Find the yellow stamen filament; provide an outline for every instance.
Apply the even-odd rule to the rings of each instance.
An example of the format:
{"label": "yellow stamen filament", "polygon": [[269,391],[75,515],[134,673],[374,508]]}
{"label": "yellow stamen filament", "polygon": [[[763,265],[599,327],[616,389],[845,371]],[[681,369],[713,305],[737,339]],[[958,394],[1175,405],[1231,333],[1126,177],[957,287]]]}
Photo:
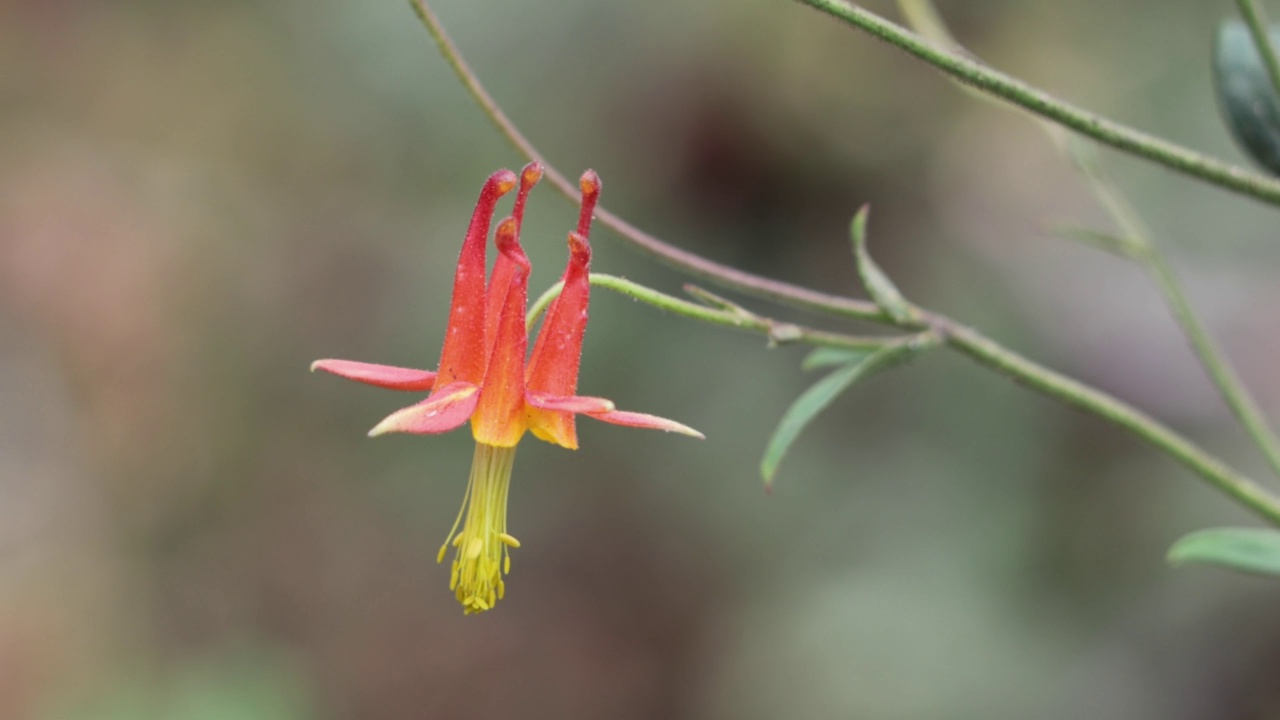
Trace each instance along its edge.
{"label": "yellow stamen filament", "polygon": [[519,540],[507,533],[506,520],[507,496],[516,447],[498,447],[478,442],[462,507],[448,536],[438,555],[438,562],[442,562],[450,546],[456,549],[451,571],[450,586],[467,614],[479,613],[492,608],[505,594],[505,584],[501,576],[510,572],[509,550],[520,546]]}

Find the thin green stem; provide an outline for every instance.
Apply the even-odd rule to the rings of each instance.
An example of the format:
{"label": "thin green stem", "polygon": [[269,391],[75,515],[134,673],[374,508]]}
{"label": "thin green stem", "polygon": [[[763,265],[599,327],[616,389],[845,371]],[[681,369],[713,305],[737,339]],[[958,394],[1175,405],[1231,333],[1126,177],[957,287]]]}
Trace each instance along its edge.
{"label": "thin green stem", "polygon": [[[878,348],[895,339],[891,337],[867,337],[828,332],[763,317],[739,308],[732,310],[709,307],[668,295],[620,277],[599,273],[590,273],[590,285],[609,290],[683,317],[720,326],[764,335],[773,343],[794,343],[859,350]],[[531,330],[537,320],[561,292],[563,285],[559,281],[542,294],[531,306],[527,315],[527,325]]]}
{"label": "thin green stem", "polygon": [[948,346],[978,362],[1003,374],[1028,387],[1109,421],[1129,431],[1153,447],[1178,461],[1210,484],[1271,523],[1280,527],[1280,498],[1236,471],[1189,440],[1148,415],[1105,393],[1032,361],[973,330],[937,314],[927,313],[928,317]]}
{"label": "thin green stem", "polygon": [[908,30],[844,0],[797,0],[883,40],[930,64],[958,80],[1105,144],[1213,185],[1280,207],[1280,181],[1215,159],[1092,113],[1054,97],[1017,79],[955,52],[937,46]]}
{"label": "thin green stem", "polygon": [[[630,245],[682,271],[731,289],[807,310],[873,321],[882,318],[882,313],[874,303],[825,293],[749,273],[721,264],[674,246],[640,229],[598,205],[594,215],[598,222],[612,229]],[[518,129],[483,86],[425,0],[410,0],[411,6],[435,41],[439,50],[462,83],[490,120],[519,153],[529,160],[539,162],[544,167],[544,178],[574,204],[581,200],[575,183],[554,167]]]}
{"label": "thin green stem", "polygon": [[1144,264],[1153,277],[1203,365],[1234,415],[1264,454],[1273,472],[1280,476],[1280,442],[1256,403],[1192,309],[1168,262],[1159,253],[1152,253],[1145,258]]}
{"label": "thin green stem", "polygon": [[[1061,129],[1039,118],[1032,118],[1047,129],[1056,147],[1071,159],[1099,203],[1109,214],[1120,232],[1119,243],[1115,248],[1123,256],[1141,264],[1152,277],[1203,366],[1231,411],[1265,456],[1273,471],[1280,476],[1280,443],[1258,406],[1194,311],[1172,268],[1158,248],[1148,227],[1124,194],[1098,164],[1089,147],[1077,138],[1064,138]],[[915,28],[935,43],[962,52],[963,48],[956,42],[930,0],[899,0],[899,5]]]}
{"label": "thin green stem", "polygon": [[1269,37],[1269,23],[1265,10],[1261,4],[1255,0],[1237,0],[1237,4],[1246,24],[1249,28],[1255,45],[1266,67],[1272,86],[1273,92],[1280,98],[1280,59]]}
{"label": "thin green stem", "polygon": [[1081,154],[1075,157],[1101,204],[1105,206],[1134,251],[1129,255],[1150,274],[1205,370],[1235,417],[1264,455],[1273,472],[1280,476],[1280,442],[1261,410],[1194,310],[1171,265],[1155,244],[1148,228],[1121,192],[1096,166],[1091,159]]}

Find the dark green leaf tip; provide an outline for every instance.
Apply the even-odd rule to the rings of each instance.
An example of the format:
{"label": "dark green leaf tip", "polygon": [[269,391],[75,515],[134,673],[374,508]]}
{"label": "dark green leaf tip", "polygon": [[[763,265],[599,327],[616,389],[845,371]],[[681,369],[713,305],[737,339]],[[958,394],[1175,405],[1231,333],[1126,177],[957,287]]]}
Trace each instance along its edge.
{"label": "dark green leaf tip", "polygon": [[[1273,174],[1280,175],[1280,100],[1275,93],[1266,67],[1249,30],[1241,20],[1230,18],[1220,22],[1213,47],[1213,80],[1222,115],[1234,138],[1247,155]],[[1269,33],[1272,45],[1280,45],[1280,29],[1273,27]]]}

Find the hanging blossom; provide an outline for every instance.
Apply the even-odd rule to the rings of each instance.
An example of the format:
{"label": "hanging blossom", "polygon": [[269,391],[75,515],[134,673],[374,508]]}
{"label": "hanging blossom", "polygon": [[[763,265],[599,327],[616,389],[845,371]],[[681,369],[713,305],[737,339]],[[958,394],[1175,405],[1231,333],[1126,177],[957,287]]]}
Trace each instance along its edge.
{"label": "hanging blossom", "polygon": [[[507,498],[516,446],[527,431],[545,441],[575,450],[578,445],[574,416],[581,414],[613,424],[675,432],[701,438],[701,433],[677,422],[651,415],[617,410],[609,399],[576,395],[582,345],[588,316],[590,247],[588,235],[601,184],[592,170],[581,177],[582,202],[577,230],[569,234],[569,261],[562,278],[564,288],[549,309],[530,356],[527,352],[526,310],[530,264],[518,240],[528,193],[543,175],[540,165],[531,162],[518,178],[509,170],[496,171],[485,183],[466,234],[456,271],[449,320],[437,372],[326,358],[313,363],[312,368],[371,385],[402,391],[431,391],[427,399],[391,414],[369,432],[370,437],[386,433],[437,434],[455,429],[469,421],[477,445],[462,508],[437,557],[440,563],[454,547],[450,586],[468,615],[491,609],[505,594],[504,576],[510,572],[510,550],[521,545],[507,529]],[[486,286],[486,244],[497,200],[519,185],[512,216],[500,222],[494,234],[498,255]]]}

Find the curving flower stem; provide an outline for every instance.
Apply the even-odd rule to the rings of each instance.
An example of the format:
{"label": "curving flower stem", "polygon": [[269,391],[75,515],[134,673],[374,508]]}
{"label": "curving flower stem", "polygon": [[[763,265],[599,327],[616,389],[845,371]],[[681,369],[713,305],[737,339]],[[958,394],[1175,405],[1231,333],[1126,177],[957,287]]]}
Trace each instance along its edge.
{"label": "curving flower stem", "polygon": [[[921,320],[895,324],[905,330],[929,330],[953,349],[1023,385],[1109,421],[1129,431],[1194,472],[1199,477],[1274,525],[1280,526],[1280,499],[1162,423],[1116,398],[1037,363],[940,314],[919,310]],[[825,294],[730,268],[665,243],[599,208],[597,218],[634,246],[681,270],[724,286],[771,300],[836,316],[853,317],[894,326],[895,322],[869,302]],[[424,0],[409,0],[458,77],[492,122],[525,157],[543,163],[546,178],[572,201],[578,201],[577,189],[558,171],[554,169],[510,121],[474,75]],[[716,310],[668,297],[656,305],[694,319],[709,319]],[[858,9],[828,0],[801,0],[819,8],[819,3],[849,7],[931,52],[950,58],[906,31]],[[1245,193],[1280,203],[1280,184],[1230,167],[1228,174],[1239,173],[1262,181],[1265,192]],[[741,327],[716,315],[726,326]],[[546,306],[541,298],[536,305]]]}
{"label": "curving flower stem", "polygon": [[[604,288],[676,315],[711,324],[765,335],[771,344],[794,343],[858,350],[875,350],[898,338],[858,336],[829,332],[783,322],[755,314],[721,300],[720,307],[710,307],[671,296],[620,277],[599,273],[591,273],[589,277],[591,286]],[[531,329],[538,318],[561,292],[563,283],[557,282],[540,296],[529,308],[526,325]]]}
{"label": "curving flower stem", "polygon": [[[628,243],[646,253],[682,271],[732,289],[803,309],[861,319],[876,320],[883,314],[873,303],[825,293],[748,273],[713,261],[669,244],[629,223],[598,205],[595,211],[595,220],[615,231]],[[488,117],[518,152],[531,161],[538,161],[544,168],[544,178],[576,205],[581,200],[577,186],[547,161],[510,120],[483,86],[445,30],[438,17],[424,0],[409,0],[412,8],[433,38],[442,54],[460,80]]]}
{"label": "curving flower stem", "polygon": [[885,41],[930,64],[961,82],[1020,107],[1032,113],[1132,155],[1143,158],[1202,181],[1280,207],[1280,181],[1210,157],[1095,114],[1054,97],[1015,78],[967,57],[938,47],[915,33],[844,0],[797,0]]}
{"label": "curving flower stem", "polygon": [[1269,23],[1265,10],[1257,0],[1237,0],[1237,5],[1250,32],[1257,50],[1265,65],[1272,85],[1273,92],[1280,98],[1280,59],[1269,37]]}

